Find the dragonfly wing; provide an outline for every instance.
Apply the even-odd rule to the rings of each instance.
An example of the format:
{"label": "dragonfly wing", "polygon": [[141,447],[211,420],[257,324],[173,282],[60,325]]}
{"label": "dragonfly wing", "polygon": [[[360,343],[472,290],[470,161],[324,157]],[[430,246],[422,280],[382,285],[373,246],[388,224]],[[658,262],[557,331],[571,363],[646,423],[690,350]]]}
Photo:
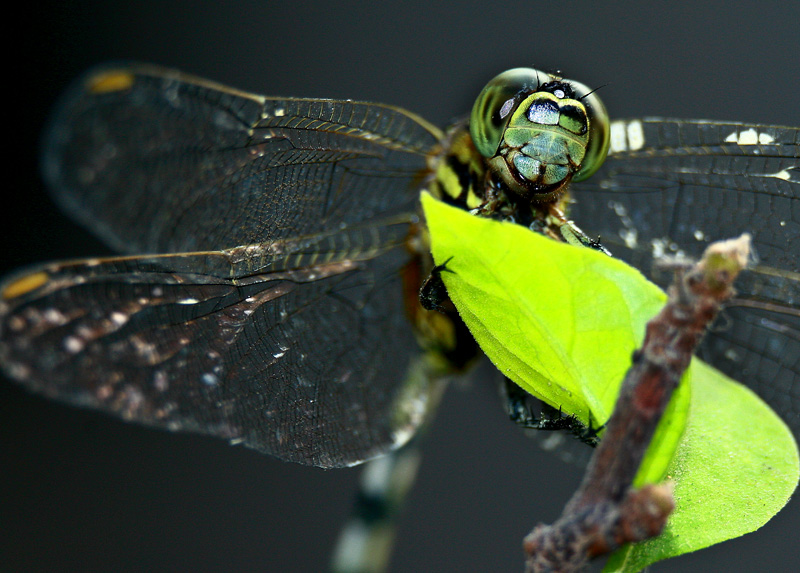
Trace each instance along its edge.
{"label": "dragonfly wing", "polygon": [[425,153],[439,141],[439,131],[407,111],[385,105],[318,99],[271,98],[245,93],[178,72],[148,65],[131,65],[95,69],[77,82],[61,101],[44,141],[43,172],[56,200],[74,217],[121,253],[157,253],[214,250],[327,232],[403,210],[414,212],[421,178],[426,175]]}
{"label": "dragonfly wing", "polygon": [[394,245],[383,240],[379,251],[294,267],[286,264],[298,255],[286,256],[286,243],[275,256],[265,247],[249,247],[248,260],[242,260],[242,250],[89,260],[42,265],[6,281],[0,292],[0,360],[6,372],[32,390],[81,406],[99,409],[126,419],[174,430],[188,430],[218,436],[294,462],[327,467],[351,465],[401,446],[421,421],[429,389],[424,379],[408,377],[418,352],[404,313],[400,273],[408,258],[402,246],[408,224],[395,224]]}
{"label": "dragonfly wing", "polygon": [[292,461],[326,467],[350,465],[400,446],[420,423],[428,390],[421,376],[410,377],[420,354],[405,315],[402,272],[410,257],[405,247],[417,210],[418,190],[427,173],[426,152],[439,141],[439,131],[407,112],[387,106],[346,101],[260,97],[170,70],[136,64],[98,68],[79,80],[60,103],[44,141],[43,171],[56,200],[74,217],[127,257],[47,264],[8,279],[0,291],[0,362],[8,373],[28,387],[57,398],[149,424],[216,435]]}
{"label": "dragonfly wing", "polygon": [[735,123],[648,118],[613,122],[611,152],[605,165],[589,181],[575,185],[571,215],[591,235],[597,234],[614,255],[629,261],[662,284],[671,279],[666,272],[659,275],[653,268],[654,256],[679,253],[698,258],[709,242],[751,232],[757,261],[737,282],[737,298],[725,311],[703,343],[699,354],[730,376],[749,385],[774,407],[800,436],[800,130],[793,128]]}

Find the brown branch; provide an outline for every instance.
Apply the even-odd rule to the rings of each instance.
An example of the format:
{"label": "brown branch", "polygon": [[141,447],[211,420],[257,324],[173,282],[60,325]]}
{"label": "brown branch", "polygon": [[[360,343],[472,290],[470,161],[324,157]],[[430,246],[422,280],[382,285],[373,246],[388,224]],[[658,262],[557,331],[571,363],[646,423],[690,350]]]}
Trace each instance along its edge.
{"label": "brown branch", "polygon": [[744,235],[737,239],[711,244],[699,262],[689,270],[684,266],[677,269],[675,282],[669,291],[669,300],[660,313],[648,323],[643,347],[634,353],[632,365],[623,382],[614,411],[606,426],[604,437],[594,453],[581,486],[566,506],[562,515],[553,525],[538,524],[524,540],[524,549],[527,555],[526,570],[532,572],[569,572],[581,570],[590,559],[612,552],[625,543],[638,542],[659,535],[674,507],[671,485],[648,485],[638,489],[632,489],[632,483],[657,426],[707,325],[715,316],[723,302],[733,295],[732,282],[745,265],[749,254],[750,235]]}

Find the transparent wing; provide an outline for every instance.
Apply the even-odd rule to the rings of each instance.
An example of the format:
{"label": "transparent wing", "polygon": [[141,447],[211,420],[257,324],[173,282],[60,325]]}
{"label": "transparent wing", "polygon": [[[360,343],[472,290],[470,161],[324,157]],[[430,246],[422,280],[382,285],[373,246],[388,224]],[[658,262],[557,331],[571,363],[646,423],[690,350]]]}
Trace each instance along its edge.
{"label": "transparent wing", "polygon": [[189,430],[215,435],[296,462],[326,467],[347,465],[376,456],[403,443],[422,420],[428,387],[411,376],[415,345],[403,309],[403,291],[397,279],[408,259],[401,247],[407,232],[407,222],[382,227],[395,235],[370,249],[325,263],[292,267],[286,263],[307,257],[305,244],[284,243],[279,256],[248,247],[248,258],[241,260],[241,249],[220,252],[117,258],[50,264],[27,271],[3,284],[0,306],[0,361],[7,372],[26,386],[51,397],[113,413],[126,419],[175,430]]}
{"label": "transparent wing", "polygon": [[27,387],[50,396],[148,424],[215,435],[296,462],[327,467],[349,465],[379,455],[405,442],[422,419],[428,386],[419,373],[418,350],[404,310],[403,272],[410,259],[405,246],[415,215],[419,184],[426,173],[425,152],[437,142],[437,132],[406,112],[384,106],[340,101],[261,98],[168,70],[137,65],[94,70],[74,86],[59,107],[45,141],[44,172],[57,201],[113,247],[127,253],[166,253],[40,265],[9,278],[0,287],[0,363],[7,373]]}
{"label": "transparent wing", "polygon": [[238,91],[178,72],[146,65],[94,69],[76,83],[61,102],[44,142],[44,174],[55,199],[73,216],[117,250],[130,253],[158,253],[215,250],[331,231],[403,209],[414,211],[415,194],[409,192],[425,169],[424,153],[438,142],[439,132],[409,112],[383,105],[344,101],[263,97]]}
{"label": "transparent wing", "polygon": [[730,376],[751,386],[778,411],[800,437],[800,129],[736,123],[648,118],[613,122],[611,153],[604,167],[587,182],[575,185],[571,216],[591,235],[598,235],[614,255],[629,261],[660,282],[652,267],[653,255],[677,251],[696,258],[710,241],[752,233],[757,261],[737,282],[738,299],[727,308],[703,343],[700,355]]}

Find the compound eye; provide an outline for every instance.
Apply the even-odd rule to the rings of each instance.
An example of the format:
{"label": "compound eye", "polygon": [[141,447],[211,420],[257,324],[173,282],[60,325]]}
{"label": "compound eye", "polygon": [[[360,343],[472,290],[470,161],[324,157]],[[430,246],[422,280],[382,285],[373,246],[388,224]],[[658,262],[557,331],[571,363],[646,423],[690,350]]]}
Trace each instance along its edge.
{"label": "compound eye", "polygon": [[481,91],[472,108],[470,119],[470,133],[477,149],[484,157],[491,158],[496,154],[502,139],[503,133],[513,113],[525,96],[537,90],[541,82],[551,79],[549,74],[530,68],[515,68],[504,72],[492,79]]}
{"label": "compound eye", "polygon": [[604,105],[595,92],[582,83],[571,80],[565,80],[570,84],[575,93],[574,98],[582,103],[586,110],[589,126],[589,136],[585,155],[580,168],[573,177],[573,181],[580,181],[589,177],[598,170],[604,161],[608,153],[610,134],[610,121]]}

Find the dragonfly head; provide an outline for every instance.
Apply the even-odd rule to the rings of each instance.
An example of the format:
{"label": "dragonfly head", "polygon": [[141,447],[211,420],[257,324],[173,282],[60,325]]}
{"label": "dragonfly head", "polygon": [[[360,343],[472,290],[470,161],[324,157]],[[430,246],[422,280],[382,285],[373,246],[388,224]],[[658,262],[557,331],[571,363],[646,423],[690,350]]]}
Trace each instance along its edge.
{"label": "dragonfly head", "polygon": [[571,180],[581,181],[594,173],[604,161],[609,147],[609,120],[604,106],[598,96],[584,84],[530,68],[515,68],[499,74],[486,85],[476,100],[470,116],[470,133],[477,150],[487,159],[491,171],[516,194],[536,201],[549,201],[563,193]]}

